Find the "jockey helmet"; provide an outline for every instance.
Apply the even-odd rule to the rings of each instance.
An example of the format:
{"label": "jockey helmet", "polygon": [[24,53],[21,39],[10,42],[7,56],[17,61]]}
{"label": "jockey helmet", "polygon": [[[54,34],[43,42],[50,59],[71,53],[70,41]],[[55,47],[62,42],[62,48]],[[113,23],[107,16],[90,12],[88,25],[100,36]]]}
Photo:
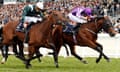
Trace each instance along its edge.
{"label": "jockey helmet", "polygon": [[89,16],[92,14],[92,9],[90,8],[85,8],[84,11],[85,14]]}
{"label": "jockey helmet", "polygon": [[36,3],[36,7],[38,7],[40,9],[44,9],[44,5],[43,4],[45,3],[41,2],[37,2],[39,3]]}

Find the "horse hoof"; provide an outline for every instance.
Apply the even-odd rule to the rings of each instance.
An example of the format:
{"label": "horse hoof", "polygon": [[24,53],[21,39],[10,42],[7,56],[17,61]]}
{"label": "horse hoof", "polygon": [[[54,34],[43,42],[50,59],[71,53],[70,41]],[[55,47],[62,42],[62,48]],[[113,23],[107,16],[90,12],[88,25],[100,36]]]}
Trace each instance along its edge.
{"label": "horse hoof", "polygon": [[97,58],[96,63],[99,63],[100,60],[98,59]]}
{"label": "horse hoof", "polygon": [[59,67],[58,63],[55,63],[56,68],[60,68]]}
{"label": "horse hoof", "polygon": [[4,64],[6,61],[4,57],[1,62],[1,64]]}
{"label": "horse hoof", "polygon": [[5,62],[1,62],[1,64],[5,64]]}
{"label": "horse hoof", "polygon": [[82,63],[87,64],[88,64],[88,62],[84,60],[82,60]]}
{"label": "horse hoof", "polygon": [[107,62],[110,62],[110,59],[108,57]]}
{"label": "horse hoof", "polygon": [[26,69],[28,69],[32,67],[30,63],[29,65],[26,65]]}
{"label": "horse hoof", "polygon": [[59,68],[58,64],[57,66],[56,64],[56,68]]}

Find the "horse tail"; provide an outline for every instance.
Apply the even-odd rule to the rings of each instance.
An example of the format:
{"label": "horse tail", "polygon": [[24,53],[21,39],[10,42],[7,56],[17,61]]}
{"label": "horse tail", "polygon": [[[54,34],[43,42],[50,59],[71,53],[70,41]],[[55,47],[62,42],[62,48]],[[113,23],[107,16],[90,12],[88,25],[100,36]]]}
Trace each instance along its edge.
{"label": "horse tail", "polygon": [[2,42],[3,36],[2,38],[3,31],[3,27],[0,27],[0,42]]}
{"label": "horse tail", "polygon": [[66,44],[63,44],[63,46],[64,46],[66,50],[67,56],[69,56],[69,52],[67,47]]}
{"label": "horse tail", "polygon": [[3,32],[3,27],[0,27],[0,36]]}

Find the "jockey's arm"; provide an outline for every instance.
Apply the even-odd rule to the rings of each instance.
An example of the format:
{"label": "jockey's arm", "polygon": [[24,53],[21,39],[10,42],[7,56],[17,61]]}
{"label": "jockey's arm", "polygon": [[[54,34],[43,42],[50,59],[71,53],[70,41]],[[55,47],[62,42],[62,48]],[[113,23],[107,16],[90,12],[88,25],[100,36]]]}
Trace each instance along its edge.
{"label": "jockey's arm", "polygon": [[28,13],[30,9],[28,6],[26,6],[23,11],[22,16],[22,22],[24,22],[25,18],[25,17]]}
{"label": "jockey's arm", "polygon": [[83,16],[79,16],[79,18],[86,20],[89,19],[87,17]]}
{"label": "jockey's arm", "polygon": [[82,19],[87,20],[87,17],[86,17],[82,15],[81,14],[82,10],[78,10],[80,11],[77,11],[76,15],[77,17]]}

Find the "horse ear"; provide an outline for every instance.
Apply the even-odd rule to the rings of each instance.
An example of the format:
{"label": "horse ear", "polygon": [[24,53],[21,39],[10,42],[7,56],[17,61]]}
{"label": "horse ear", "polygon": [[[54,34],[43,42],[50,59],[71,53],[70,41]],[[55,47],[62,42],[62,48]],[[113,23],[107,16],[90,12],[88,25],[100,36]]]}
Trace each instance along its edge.
{"label": "horse ear", "polygon": [[51,14],[53,12],[51,11],[47,14]]}

